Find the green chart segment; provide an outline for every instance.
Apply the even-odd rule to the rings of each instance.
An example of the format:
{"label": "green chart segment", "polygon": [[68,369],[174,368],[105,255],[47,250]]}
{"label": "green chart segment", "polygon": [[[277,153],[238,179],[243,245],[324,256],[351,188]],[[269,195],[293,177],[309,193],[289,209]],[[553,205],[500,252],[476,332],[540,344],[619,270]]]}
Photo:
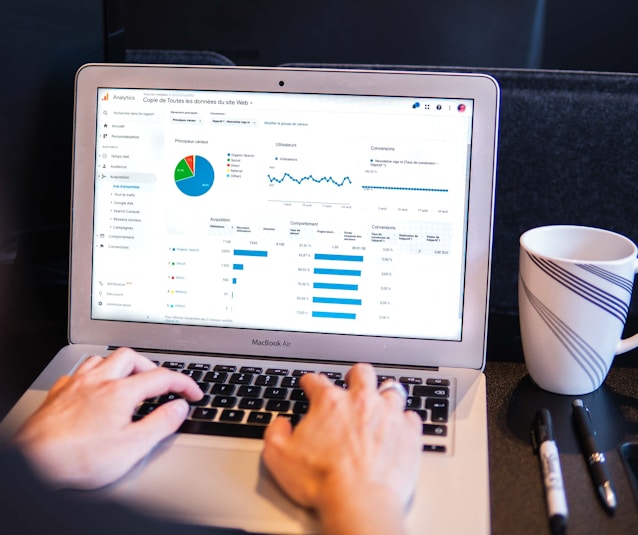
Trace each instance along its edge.
{"label": "green chart segment", "polygon": [[176,185],[180,191],[186,195],[194,197],[202,195],[209,191],[213,184],[214,180],[214,169],[208,160],[201,156],[195,155],[187,156],[180,160],[175,169],[174,176]]}

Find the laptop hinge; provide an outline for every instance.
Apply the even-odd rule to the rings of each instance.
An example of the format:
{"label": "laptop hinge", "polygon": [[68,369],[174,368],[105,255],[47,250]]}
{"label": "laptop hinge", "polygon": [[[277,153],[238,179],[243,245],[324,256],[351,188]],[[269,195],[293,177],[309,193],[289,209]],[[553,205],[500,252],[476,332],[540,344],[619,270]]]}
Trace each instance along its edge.
{"label": "laptop hinge", "polygon": [[[275,356],[253,355],[214,353],[183,351],[171,351],[148,348],[132,347],[135,351],[148,354],[148,353],[167,356],[182,355],[186,357],[200,357],[209,358],[213,357],[230,358],[240,358],[253,360],[274,361],[283,361],[297,363],[306,363],[353,366],[358,361],[347,361],[325,360],[286,356]],[[439,372],[439,366],[400,365],[395,363],[374,363],[374,365],[385,368],[408,369],[413,369],[423,371],[428,371]],[[117,349],[117,346],[108,346],[108,350],[113,351]]]}

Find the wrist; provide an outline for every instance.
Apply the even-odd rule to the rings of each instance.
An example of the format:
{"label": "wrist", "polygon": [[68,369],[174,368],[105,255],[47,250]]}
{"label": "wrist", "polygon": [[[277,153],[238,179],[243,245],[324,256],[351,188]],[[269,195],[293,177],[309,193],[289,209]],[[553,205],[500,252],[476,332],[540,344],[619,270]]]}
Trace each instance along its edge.
{"label": "wrist", "polygon": [[13,440],[14,445],[19,448],[23,456],[33,471],[44,481],[49,485],[55,488],[64,487],[63,467],[74,463],[74,460],[69,458],[69,454],[65,455],[60,441],[46,435],[34,432],[28,425],[17,433]]}
{"label": "wrist", "polygon": [[403,535],[405,531],[405,510],[400,496],[385,485],[367,481],[350,483],[338,478],[332,485],[329,481],[323,485],[318,497],[316,507],[322,526],[322,532],[334,535]]}

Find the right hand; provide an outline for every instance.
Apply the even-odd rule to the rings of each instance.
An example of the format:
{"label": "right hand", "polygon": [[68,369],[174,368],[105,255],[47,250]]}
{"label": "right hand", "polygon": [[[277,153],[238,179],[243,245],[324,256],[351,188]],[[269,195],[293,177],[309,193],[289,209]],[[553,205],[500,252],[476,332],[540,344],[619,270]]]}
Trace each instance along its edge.
{"label": "right hand", "polygon": [[360,533],[370,535],[377,533],[400,533],[403,528],[403,518],[417,481],[421,451],[421,419],[412,411],[404,411],[404,401],[396,392],[386,391],[382,396],[378,393],[376,376],[372,366],[358,363],[347,374],[348,390],[335,386],[323,375],[307,374],[300,381],[310,402],[309,410],[294,431],[287,419],[278,418],[266,429],[263,456],[265,464],[284,491],[295,501],[318,512],[325,531],[331,533]]}

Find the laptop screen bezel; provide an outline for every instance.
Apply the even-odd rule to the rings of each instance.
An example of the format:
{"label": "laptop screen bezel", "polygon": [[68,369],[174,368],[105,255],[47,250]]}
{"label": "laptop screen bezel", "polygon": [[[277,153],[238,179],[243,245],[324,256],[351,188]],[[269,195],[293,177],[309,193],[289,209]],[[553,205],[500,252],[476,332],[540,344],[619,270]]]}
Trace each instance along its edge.
{"label": "laptop screen bezel", "polygon": [[[72,226],[69,310],[69,342],[74,343],[132,347],[160,351],[251,356],[274,358],[348,362],[364,361],[389,366],[484,368],[485,360],[492,235],[499,94],[498,83],[487,75],[475,74],[313,69],[92,64],[82,67],[76,76],[73,169]],[[97,91],[99,87],[120,88],[146,88],[297,93],[354,94],[381,96],[417,96],[472,99],[474,104],[467,226],[466,269],[462,336],[459,341],[273,331],[96,320],[91,318],[91,278],[93,235],[92,211],[94,192]],[[254,342],[266,339],[275,343],[261,345]]]}

